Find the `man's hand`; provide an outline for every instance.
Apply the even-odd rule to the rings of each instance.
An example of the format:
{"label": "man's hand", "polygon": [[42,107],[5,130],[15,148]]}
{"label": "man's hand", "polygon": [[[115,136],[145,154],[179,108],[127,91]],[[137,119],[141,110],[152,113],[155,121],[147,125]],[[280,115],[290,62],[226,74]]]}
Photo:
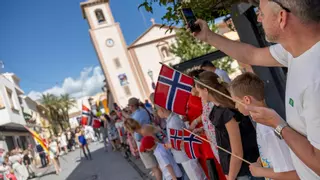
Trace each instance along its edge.
{"label": "man's hand", "polygon": [[251,174],[255,177],[261,177],[261,170],[264,168],[262,167],[261,166],[258,162],[254,163],[253,163],[249,166]]}
{"label": "man's hand", "polygon": [[264,107],[250,106],[246,106],[246,108],[250,113],[251,116],[253,120],[257,122],[273,128],[275,128],[280,124],[284,122],[284,121],[276,111],[272,109]]}
{"label": "man's hand", "polygon": [[193,32],[193,36],[202,41],[206,42],[208,41],[208,37],[209,35],[212,31],[210,30],[208,25],[207,22],[201,19],[199,19],[194,23],[197,24],[200,26],[201,31],[197,32]]}

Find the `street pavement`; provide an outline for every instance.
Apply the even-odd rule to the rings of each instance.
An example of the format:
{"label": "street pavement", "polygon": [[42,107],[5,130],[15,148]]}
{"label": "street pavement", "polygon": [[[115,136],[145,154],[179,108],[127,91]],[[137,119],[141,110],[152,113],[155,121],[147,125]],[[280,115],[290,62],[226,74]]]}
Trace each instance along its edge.
{"label": "street pavement", "polygon": [[80,161],[80,149],[76,149],[76,150],[65,155],[60,158],[60,160],[62,171],[59,175],[56,175],[53,165],[50,165],[49,167],[38,169],[36,173],[39,176],[34,180],[148,180],[152,180],[151,176],[149,175],[149,171],[144,168],[141,160],[131,157],[126,160],[120,152],[114,152],[110,150],[107,152],[104,151],[103,144],[98,142],[92,142],[89,146],[93,160],[87,160],[83,157]]}

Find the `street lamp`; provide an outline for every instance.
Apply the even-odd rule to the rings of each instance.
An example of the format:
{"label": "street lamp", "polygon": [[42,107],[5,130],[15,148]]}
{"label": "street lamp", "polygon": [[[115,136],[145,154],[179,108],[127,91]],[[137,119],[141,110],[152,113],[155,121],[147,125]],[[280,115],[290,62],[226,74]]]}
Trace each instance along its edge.
{"label": "street lamp", "polygon": [[150,76],[152,83],[153,81],[153,71],[149,69],[148,72],[149,78]]}
{"label": "street lamp", "polygon": [[153,79],[153,71],[149,69],[148,72],[147,72],[152,82],[151,84],[153,90],[154,89],[155,89],[156,86]]}

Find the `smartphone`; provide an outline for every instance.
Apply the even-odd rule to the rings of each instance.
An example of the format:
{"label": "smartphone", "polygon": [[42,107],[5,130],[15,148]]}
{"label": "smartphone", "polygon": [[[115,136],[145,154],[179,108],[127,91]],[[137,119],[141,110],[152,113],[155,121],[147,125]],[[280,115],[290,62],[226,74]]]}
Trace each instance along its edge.
{"label": "smartphone", "polygon": [[181,10],[185,21],[189,28],[190,28],[191,32],[197,32],[201,31],[201,29],[199,25],[194,23],[197,21],[195,20],[197,20],[191,8],[182,8]]}

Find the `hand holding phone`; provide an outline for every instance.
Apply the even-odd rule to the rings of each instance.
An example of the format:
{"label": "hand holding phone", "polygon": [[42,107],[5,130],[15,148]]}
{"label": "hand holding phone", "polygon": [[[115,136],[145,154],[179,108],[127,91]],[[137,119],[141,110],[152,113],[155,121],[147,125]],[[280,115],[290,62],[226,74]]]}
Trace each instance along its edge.
{"label": "hand holding phone", "polygon": [[182,13],[182,14],[186,23],[189,28],[190,28],[191,32],[200,32],[201,30],[200,26],[197,24],[194,23],[198,20],[197,19],[194,14],[191,8],[183,8],[181,9]]}

